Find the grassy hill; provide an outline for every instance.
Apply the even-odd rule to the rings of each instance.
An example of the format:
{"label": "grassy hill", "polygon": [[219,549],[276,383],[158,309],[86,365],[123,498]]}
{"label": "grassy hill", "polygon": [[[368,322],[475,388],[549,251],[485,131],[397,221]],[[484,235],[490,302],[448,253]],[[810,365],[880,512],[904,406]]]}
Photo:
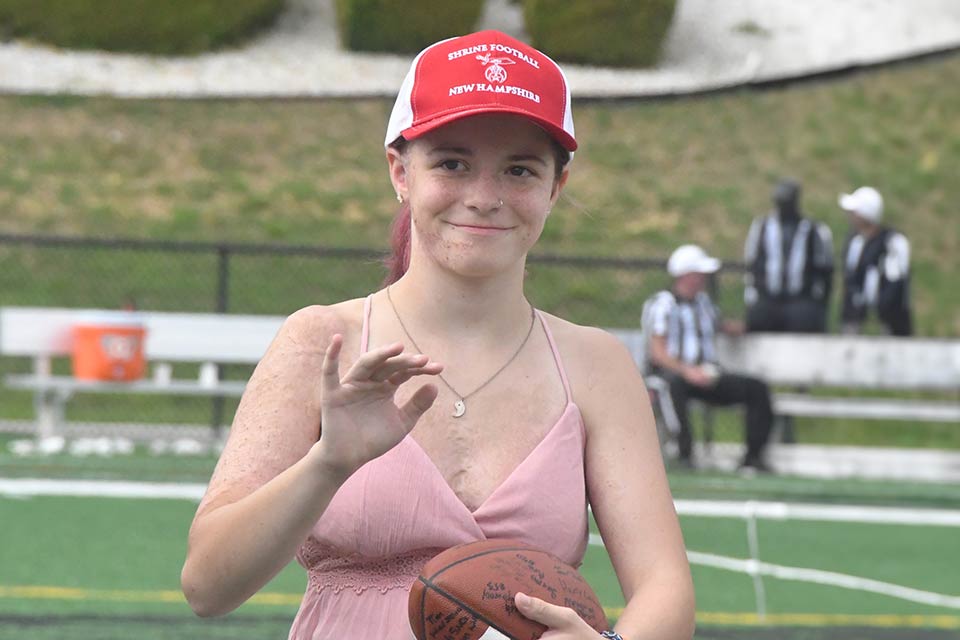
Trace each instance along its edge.
{"label": "grassy hill", "polygon": [[[664,259],[679,242],[696,241],[727,260],[739,260],[750,219],[769,209],[772,183],[784,174],[803,181],[805,211],[829,223],[839,244],[846,232],[846,220],[836,204],[837,194],[868,183],[885,193],[889,222],[905,231],[912,241],[917,325],[920,335],[960,336],[960,290],[953,275],[960,269],[960,179],[960,53],[928,60],[787,87],[664,100],[582,101],[575,106],[580,147],[566,192],[550,220],[537,251],[570,255]],[[391,102],[384,99],[291,101],[156,101],[0,96],[0,232],[383,248],[396,205],[383,161],[382,136]],[[60,249],[20,250],[0,245],[0,300],[5,304],[115,305],[123,292],[137,288],[144,308],[212,310],[217,256],[162,256],[152,252]],[[284,314],[301,305],[363,294],[380,280],[380,268],[368,262],[248,256],[231,264],[231,311]],[[627,326],[636,323],[644,294],[665,283],[665,276],[619,269],[593,270],[557,265],[532,268],[530,285],[536,305],[590,325]],[[956,447],[960,436],[954,425],[846,424],[838,430],[834,421],[802,421],[803,441]],[[149,420],[202,421],[206,408],[174,402],[151,408]],[[4,418],[32,416],[30,394],[1,392]],[[739,276],[731,272],[722,279],[722,305],[733,314],[741,310]],[[104,419],[102,404],[81,397],[71,403],[71,419]],[[720,438],[739,438],[735,416],[727,417]],[[138,408],[119,401],[110,405],[127,420]]]}
{"label": "grassy hill", "polygon": [[[575,108],[580,144],[566,193],[548,225],[538,250],[565,254],[663,258],[680,242],[696,241],[726,259],[739,259],[750,218],[768,209],[772,182],[781,175],[793,175],[804,183],[803,206],[807,213],[830,223],[838,244],[846,233],[846,222],[836,203],[838,193],[866,183],[880,188],[887,201],[888,221],[906,232],[913,244],[918,332],[931,335],[960,335],[960,290],[952,276],[960,267],[960,226],[958,222],[960,145],[960,53],[949,56],[791,87],[655,101],[580,102]],[[98,98],[0,97],[0,231],[175,239],[285,242],[382,248],[395,206],[381,147],[389,100],[244,101],[145,101]]]}

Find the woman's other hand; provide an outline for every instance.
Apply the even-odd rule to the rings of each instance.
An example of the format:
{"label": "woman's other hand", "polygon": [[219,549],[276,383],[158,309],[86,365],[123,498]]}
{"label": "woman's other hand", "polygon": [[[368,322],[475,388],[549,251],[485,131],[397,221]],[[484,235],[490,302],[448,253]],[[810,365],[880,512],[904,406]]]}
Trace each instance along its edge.
{"label": "woman's other hand", "polygon": [[571,608],[558,606],[537,598],[521,593],[516,593],[514,600],[519,611],[526,617],[547,626],[548,630],[541,636],[542,640],[596,640],[601,636],[589,625]]}

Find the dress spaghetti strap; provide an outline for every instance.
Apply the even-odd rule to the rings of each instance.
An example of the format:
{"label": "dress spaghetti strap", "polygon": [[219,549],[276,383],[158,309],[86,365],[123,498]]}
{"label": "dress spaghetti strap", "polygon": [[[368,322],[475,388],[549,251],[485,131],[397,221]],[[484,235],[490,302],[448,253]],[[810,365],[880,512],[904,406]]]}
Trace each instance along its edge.
{"label": "dress spaghetti strap", "polygon": [[372,306],[373,293],[365,297],[363,312],[362,326],[360,350],[360,354],[364,354],[368,350],[369,338],[369,329]]}
{"label": "dress spaghetti strap", "polygon": [[566,400],[568,404],[572,401],[572,395],[567,376],[564,366],[551,331],[545,318],[539,310],[534,310],[542,326],[551,349],[556,365],[566,396]]}

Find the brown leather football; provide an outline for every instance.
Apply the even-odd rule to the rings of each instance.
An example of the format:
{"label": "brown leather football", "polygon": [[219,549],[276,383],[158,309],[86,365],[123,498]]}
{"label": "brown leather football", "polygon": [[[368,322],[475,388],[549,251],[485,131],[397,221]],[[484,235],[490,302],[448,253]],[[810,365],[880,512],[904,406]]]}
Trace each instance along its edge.
{"label": "brown leather football", "polygon": [[609,628],[602,606],[593,590],[577,570],[550,553],[517,540],[500,540],[482,541],[460,545],[440,553],[428,562],[413,585],[409,599],[409,620],[417,640],[536,640],[547,630],[543,625],[525,617],[516,608],[513,598],[516,592],[521,592],[576,611],[589,625],[599,632]]}

